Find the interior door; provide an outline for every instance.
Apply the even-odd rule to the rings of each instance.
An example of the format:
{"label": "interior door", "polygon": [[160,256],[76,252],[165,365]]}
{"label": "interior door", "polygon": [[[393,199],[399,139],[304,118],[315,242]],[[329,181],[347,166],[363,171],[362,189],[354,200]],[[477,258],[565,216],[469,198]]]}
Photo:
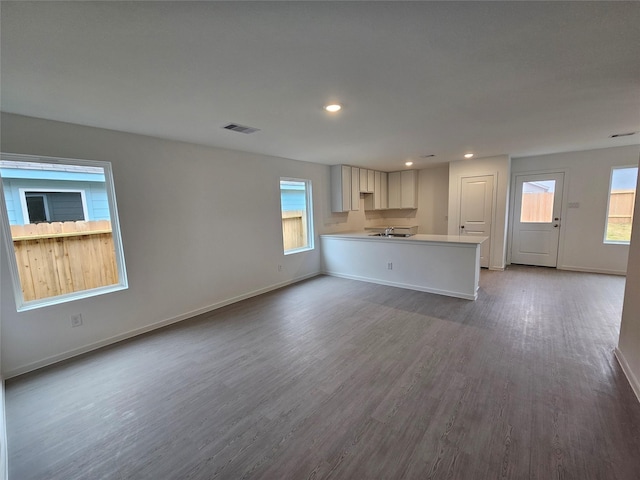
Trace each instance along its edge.
{"label": "interior door", "polygon": [[466,177],[461,178],[460,219],[460,235],[466,235],[485,236],[489,238],[481,244],[480,253],[480,266],[487,268],[489,267],[491,223],[493,206],[493,198],[494,178],[491,174],[486,176]]}
{"label": "interior door", "polygon": [[521,175],[515,176],[515,198],[513,220],[511,263],[553,267],[557,266],[558,247],[561,222],[561,211],[564,173],[559,173],[547,174]]}

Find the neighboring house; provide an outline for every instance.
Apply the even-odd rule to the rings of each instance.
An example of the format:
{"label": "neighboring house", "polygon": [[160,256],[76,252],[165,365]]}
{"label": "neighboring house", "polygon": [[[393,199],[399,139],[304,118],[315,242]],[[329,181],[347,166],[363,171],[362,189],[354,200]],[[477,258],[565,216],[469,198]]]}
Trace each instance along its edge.
{"label": "neighboring house", "polygon": [[10,225],[22,225],[30,223],[76,221],[110,220],[104,172],[100,167],[93,167],[66,165],[44,164],[4,161],[0,165],[0,172]]}
{"label": "neighboring house", "polygon": [[305,210],[306,206],[305,186],[299,182],[291,181],[281,181],[281,204],[283,212],[287,212],[296,211],[300,212]]}

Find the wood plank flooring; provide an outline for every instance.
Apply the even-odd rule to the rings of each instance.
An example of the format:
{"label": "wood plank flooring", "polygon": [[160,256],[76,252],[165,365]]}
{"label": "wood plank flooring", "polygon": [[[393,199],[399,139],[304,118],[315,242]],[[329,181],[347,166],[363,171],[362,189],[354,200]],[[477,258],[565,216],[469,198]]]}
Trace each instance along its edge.
{"label": "wood plank flooring", "polygon": [[623,277],[557,271],[552,269],[513,266],[504,272],[482,271],[479,299],[475,302],[337,278],[318,277],[11,380],[6,385],[10,480],[163,479],[515,479],[636,480],[640,478],[640,406],[612,353],[617,343],[624,286]]}

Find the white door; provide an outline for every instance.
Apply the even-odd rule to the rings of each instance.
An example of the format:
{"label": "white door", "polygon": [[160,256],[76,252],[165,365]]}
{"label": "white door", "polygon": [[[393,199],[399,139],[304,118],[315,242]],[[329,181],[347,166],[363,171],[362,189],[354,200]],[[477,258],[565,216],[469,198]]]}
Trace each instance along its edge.
{"label": "white door", "polygon": [[561,220],[561,211],[564,173],[559,173],[549,174],[521,175],[515,176],[515,202],[514,206],[511,263],[553,267],[557,266],[559,235]]}
{"label": "white door", "polygon": [[493,188],[494,178],[491,174],[486,176],[466,177],[461,178],[460,219],[460,235],[466,235],[485,236],[489,238],[481,244],[480,255],[480,267],[489,268],[491,222],[493,206]]}

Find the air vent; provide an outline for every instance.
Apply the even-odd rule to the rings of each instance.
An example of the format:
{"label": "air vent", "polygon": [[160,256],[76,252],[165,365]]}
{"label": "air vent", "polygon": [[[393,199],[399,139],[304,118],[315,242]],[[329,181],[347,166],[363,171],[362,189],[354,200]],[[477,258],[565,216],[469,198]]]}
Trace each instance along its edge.
{"label": "air vent", "polygon": [[637,132],[627,132],[629,133],[624,133],[614,134],[609,137],[611,138],[616,138],[620,137],[631,136],[635,134]]}
{"label": "air vent", "polygon": [[259,131],[260,129],[233,123],[231,123],[221,128],[245,134],[250,134]]}

